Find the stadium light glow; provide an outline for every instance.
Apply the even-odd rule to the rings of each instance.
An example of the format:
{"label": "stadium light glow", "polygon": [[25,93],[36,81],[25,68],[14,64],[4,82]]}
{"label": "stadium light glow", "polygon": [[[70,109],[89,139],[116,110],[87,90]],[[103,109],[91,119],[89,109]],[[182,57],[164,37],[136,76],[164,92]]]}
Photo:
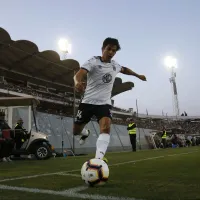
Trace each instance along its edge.
{"label": "stadium light glow", "polygon": [[[164,62],[165,66],[169,69],[170,69],[171,72],[171,76],[169,80],[171,84],[173,91],[172,89],[173,105],[173,111],[175,115],[175,116],[179,116],[180,112],[179,105],[178,97],[178,93],[176,83],[176,71],[175,73],[177,66],[177,59],[171,56],[167,56],[166,58],[165,56]],[[166,115],[167,117],[167,114]]]}
{"label": "stadium light glow", "polygon": [[71,55],[71,45],[68,41],[67,39],[61,38],[58,42],[59,49],[63,52],[66,53],[70,53]]}
{"label": "stadium light glow", "polygon": [[169,68],[177,68],[177,59],[173,57],[169,56],[167,56],[164,60],[165,67],[166,66]]}

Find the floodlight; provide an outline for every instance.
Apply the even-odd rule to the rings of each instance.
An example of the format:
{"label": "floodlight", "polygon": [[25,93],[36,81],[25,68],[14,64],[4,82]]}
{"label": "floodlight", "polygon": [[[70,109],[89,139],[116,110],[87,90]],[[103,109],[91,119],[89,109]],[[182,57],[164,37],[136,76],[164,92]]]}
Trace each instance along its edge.
{"label": "floodlight", "polygon": [[164,63],[167,67],[172,68],[177,68],[177,59],[173,57],[169,56],[168,56],[164,59]]}
{"label": "floodlight", "polygon": [[63,38],[61,38],[58,42],[59,49],[63,52],[70,53],[71,53],[71,44],[69,44],[68,40]]}

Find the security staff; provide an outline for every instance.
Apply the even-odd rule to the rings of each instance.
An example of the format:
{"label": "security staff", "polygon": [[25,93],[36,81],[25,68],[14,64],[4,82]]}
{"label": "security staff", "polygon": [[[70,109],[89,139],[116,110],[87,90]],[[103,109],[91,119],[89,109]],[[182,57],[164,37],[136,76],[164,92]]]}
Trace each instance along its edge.
{"label": "security staff", "polygon": [[129,124],[128,125],[127,129],[130,137],[130,141],[132,146],[132,151],[136,151],[136,124],[133,122],[132,122]]}
{"label": "security staff", "polygon": [[167,133],[165,129],[163,131],[162,140],[163,148],[166,148],[166,143]]}
{"label": "security staff", "polygon": [[17,122],[16,126],[15,127],[15,137],[16,145],[16,149],[20,149],[22,145],[25,141],[27,138],[26,139],[27,133],[26,129],[24,129],[23,124],[23,120],[20,118]]}

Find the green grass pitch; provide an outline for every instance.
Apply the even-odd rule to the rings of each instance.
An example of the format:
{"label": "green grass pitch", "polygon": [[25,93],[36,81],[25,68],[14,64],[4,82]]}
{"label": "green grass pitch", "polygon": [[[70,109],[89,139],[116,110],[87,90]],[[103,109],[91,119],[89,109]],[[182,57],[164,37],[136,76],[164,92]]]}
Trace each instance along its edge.
{"label": "green grass pitch", "polygon": [[200,199],[200,147],[191,147],[189,148],[151,150],[147,150],[135,152],[127,152],[107,153],[107,157],[109,161],[110,174],[108,183],[102,187],[88,188],[81,179],[80,174],[80,170],[83,163],[87,160],[94,157],[93,154],[86,156],[59,158],[51,159],[43,161],[15,161],[12,163],[0,163],[0,200],[41,200],[45,199],[58,200],[70,199],[68,200],[83,199],[107,199],[126,200],[124,199],[137,200],[141,199],[148,200],[185,200]]}

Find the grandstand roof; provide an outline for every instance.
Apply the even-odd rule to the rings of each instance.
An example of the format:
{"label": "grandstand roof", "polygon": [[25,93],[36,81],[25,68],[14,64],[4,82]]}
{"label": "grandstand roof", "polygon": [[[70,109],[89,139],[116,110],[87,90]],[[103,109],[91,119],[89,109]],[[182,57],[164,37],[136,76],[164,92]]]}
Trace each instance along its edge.
{"label": "grandstand roof", "polygon": [[[73,59],[60,60],[60,56],[57,52],[50,50],[40,52],[36,44],[30,41],[26,40],[12,40],[8,32],[0,27],[0,71],[2,76],[6,76],[10,78],[16,79],[16,73],[18,80],[28,81],[40,85],[46,85],[57,89],[61,89],[67,92],[73,92],[73,81],[74,71],[78,71],[79,67],[79,62]],[[133,82],[128,82],[122,83],[122,80],[120,78],[116,78],[113,89],[112,96],[119,94],[128,90],[131,90],[134,86]]]}
{"label": "grandstand roof", "polygon": [[8,107],[11,106],[26,106],[33,105],[37,106],[39,103],[39,101],[33,97],[29,96],[30,97],[0,97],[0,106]]}

